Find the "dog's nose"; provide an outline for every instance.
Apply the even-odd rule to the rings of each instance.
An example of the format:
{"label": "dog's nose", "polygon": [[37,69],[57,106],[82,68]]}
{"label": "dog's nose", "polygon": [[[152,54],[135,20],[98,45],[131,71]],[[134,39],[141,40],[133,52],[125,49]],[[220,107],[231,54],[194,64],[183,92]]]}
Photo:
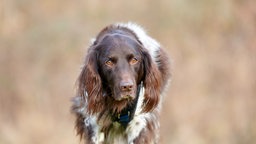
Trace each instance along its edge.
{"label": "dog's nose", "polygon": [[131,91],[133,87],[133,83],[131,82],[121,82],[120,85],[121,91],[124,91],[122,92],[127,91]]}

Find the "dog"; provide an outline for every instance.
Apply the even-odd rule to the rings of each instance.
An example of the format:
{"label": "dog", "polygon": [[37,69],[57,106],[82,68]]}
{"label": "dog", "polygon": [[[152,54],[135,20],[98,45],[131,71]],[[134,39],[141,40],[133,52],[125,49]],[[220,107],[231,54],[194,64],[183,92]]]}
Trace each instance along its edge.
{"label": "dog", "polygon": [[159,115],[161,107],[162,95],[171,75],[170,72],[169,59],[166,52],[162,49],[159,43],[148,35],[141,27],[133,23],[119,23],[112,24],[104,28],[92,41],[85,58],[85,62],[83,66],[77,82],[77,95],[73,100],[72,111],[76,116],[76,122],[75,126],[80,139],[84,139],[86,143],[91,144],[153,144],[158,143],[159,137]]}

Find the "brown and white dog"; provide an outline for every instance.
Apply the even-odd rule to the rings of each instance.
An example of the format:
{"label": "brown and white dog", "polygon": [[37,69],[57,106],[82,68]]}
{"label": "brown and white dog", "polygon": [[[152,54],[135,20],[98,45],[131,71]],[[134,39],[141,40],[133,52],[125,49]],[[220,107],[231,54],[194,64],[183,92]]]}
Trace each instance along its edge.
{"label": "brown and white dog", "polygon": [[85,59],[85,63],[78,79],[78,86],[77,95],[73,100],[72,112],[76,114],[76,128],[78,135],[88,143],[93,144],[144,144],[157,143],[159,138],[159,114],[161,105],[162,93],[169,80],[170,74],[168,57],[158,42],[146,34],[144,30],[138,25],[131,23],[124,24],[120,23],[110,25],[103,29],[92,42]]}

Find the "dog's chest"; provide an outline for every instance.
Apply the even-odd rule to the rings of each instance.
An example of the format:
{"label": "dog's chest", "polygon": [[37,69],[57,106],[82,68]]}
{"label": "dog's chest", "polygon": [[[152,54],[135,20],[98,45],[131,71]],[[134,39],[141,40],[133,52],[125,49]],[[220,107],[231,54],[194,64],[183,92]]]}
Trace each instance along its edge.
{"label": "dog's chest", "polygon": [[127,127],[123,127],[120,123],[117,122],[113,122],[113,124],[107,130],[103,131],[100,125],[97,125],[94,121],[94,127],[93,131],[94,135],[92,138],[93,142],[97,144],[133,144],[134,139],[136,139],[139,135],[145,126],[146,125],[144,116],[135,116],[133,120],[128,123]]}
{"label": "dog's chest", "polygon": [[98,125],[98,126],[94,128],[94,136],[92,137],[92,141],[96,144],[127,144],[129,143],[127,138],[127,134],[125,130],[126,130],[120,123],[116,122],[114,122],[110,127],[104,130],[102,130],[101,126]]}
{"label": "dog's chest", "polygon": [[126,144],[128,143],[127,138],[127,134],[124,127],[119,123],[118,122],[114,122],[108,132],[105,133],[105,140],[104,138],[105,143],[120,144],[118,143],[122,144]]}

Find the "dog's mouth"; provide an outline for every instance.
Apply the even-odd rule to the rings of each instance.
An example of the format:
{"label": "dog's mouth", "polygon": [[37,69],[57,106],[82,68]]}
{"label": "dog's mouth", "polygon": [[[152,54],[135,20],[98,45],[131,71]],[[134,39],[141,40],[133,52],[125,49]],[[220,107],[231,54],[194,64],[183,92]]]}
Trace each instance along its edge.
{"label": "dog's mouth", "polygon": [[109,89],[108,93],[110,94],[108,98],[108,103],[107,101],[109,107],[111,107],[112,114],[113,113],[119,113],[134,104],[136,100],[137,95],[138,92],[137,87],[129,91],[121,91],[119,88],[115,87],[113,89]]}
{"label": "dog's mouth", "polygon": [[113,97],[115,101],[129,101],[134,100],[136,96],[135,91],[131,91],[123,92],[117,91],[115,92],[114,90],[114,95],[111,96]]}
{"label": "dog's mouth", "polygon": [[123,101],[124,100],[128,100],[128,101],[132,99],[133,97],[130,95],[126,95],[122,96]]}
{"label": "dog's mouth", "polygon": [[130,101],[134,99],[135,97],[133,94],[129,93],[120,93],[122,94],[118,97],[114,99],[117,101],[121,101],[125,100],[126,101]]}

